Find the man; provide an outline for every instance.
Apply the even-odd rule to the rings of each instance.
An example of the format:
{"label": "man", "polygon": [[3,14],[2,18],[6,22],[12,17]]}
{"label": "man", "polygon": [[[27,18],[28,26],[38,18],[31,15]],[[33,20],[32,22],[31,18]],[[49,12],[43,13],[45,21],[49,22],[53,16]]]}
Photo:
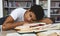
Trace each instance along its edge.
{"label": "man", "polygon": [[43,8],[39,5],[34,5],[28,10],[26,10],[22,8],[18,8],[12,11],[12,12],[9,16],[8,18],[7,16],[7,18],[3,24],[2,28],[3,30],[7,30],[15,28],[17,26],[24,25],[22,24],[28,23],[41,22],[45,22],[46,24],[48,20],[48,24],[53,22],[51,20],[47,18],[48,19],[44,19],[44,13]]}

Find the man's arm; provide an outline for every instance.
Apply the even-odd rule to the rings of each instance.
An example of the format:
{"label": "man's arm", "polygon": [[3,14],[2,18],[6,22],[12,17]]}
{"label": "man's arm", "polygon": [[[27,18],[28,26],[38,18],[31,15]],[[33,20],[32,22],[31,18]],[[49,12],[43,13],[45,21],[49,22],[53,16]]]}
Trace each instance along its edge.
{"label": "man's arm", "polygon": [[52,20],[48,18],[45,18],[41,20],[38,22],[43,22],[47,24],[52,24],[54,22]]}
{"label": "man's arm", "polygon": [[17,26],[23,25],[25,23],[23,22],[14,22],[14,19],[10,16],[8,17],[7,18],[3,24],[2,26],[2,30],[8,30],[16,27]]}

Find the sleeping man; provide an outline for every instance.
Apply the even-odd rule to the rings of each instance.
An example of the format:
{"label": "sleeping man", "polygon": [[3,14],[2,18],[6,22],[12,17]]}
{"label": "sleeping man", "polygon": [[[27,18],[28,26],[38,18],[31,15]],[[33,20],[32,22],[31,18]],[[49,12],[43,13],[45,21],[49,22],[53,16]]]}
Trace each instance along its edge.
{"label": "sleeping man", "polygon": [[43,8],[39,5],[35,5],[31,6],[31,8],[27,10],[26,10],[22,8],[18,8],[12,11],[11,13],[7,18],[3,24],[2,27],[3,30],[9,30],[15,28],[17,26],[24,25],[22,24],[28,23],[41,22],[47,23],[48,24],[53,23],[52,20],[51,20],[48,18],[44,18],[44,13]]}

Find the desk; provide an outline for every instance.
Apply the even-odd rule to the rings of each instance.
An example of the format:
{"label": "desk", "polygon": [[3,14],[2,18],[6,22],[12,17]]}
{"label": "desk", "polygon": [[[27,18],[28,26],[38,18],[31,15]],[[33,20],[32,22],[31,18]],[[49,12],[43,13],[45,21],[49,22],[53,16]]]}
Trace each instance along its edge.
{"label": "desk", "polygon": [[[22,34],[22,35],[17,33],[16,31],[12,30],[8,31],[4,31],[0,32],[0,36],[8,36],[8,34],[16,34],[19,36],[37,36],[34,34]],[[17,35],[12,35],[15,36]],[[10,36],[11,35],[9,35],[9,36]]]}
{"label": "desk", "polygon": [[12,30],[8,31],[4,31],[0,32],[0,34],[1,36],[5,36],[9,33],[16,33],[16,31]]}

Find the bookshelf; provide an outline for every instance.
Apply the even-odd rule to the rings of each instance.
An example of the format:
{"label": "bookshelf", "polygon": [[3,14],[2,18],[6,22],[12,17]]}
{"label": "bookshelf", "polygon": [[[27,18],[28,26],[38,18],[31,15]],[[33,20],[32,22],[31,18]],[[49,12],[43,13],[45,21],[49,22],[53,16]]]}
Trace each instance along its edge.
{"label": "bookshelf", "polygon": [[55,19],[56,24],[58,22],[60,22],[60,0],[3,0],[3,16],[5,16],[11,13],[11,11],[15,9],[16,8],[20,7],[26,9],[30,8],[33,4],[41,5],[43,7],[45,14],[46,17],[50,17],[54,19]]}
{"label": "bookshelf", "polygon": [[4,6],[3,7],[4,13],[3,11],[4,15],[4,16],[9,15],[13,9],[14,10],[16,8],[20,7],[26,9],[30,8],[33,4],[33,0],[4,0],[3,3]]}
{"label": "bookshelf", "polygon": [[60,24],[60,0],[51,0],[51,8],[49,9],[51,9],[50,13],[50,17],[54,18],[56,23],[58,23],[59,22]]}
{"label": "bookshelf", "polygon": [[3,1],[4,5],[3,7],[4,13],[3,11],[4,15],[4,16],[9,15],[13,9],[14,10],[16,8],[20,7],[26,9],[30,8],[33,4],[41,5],[43,7],[45,14],[46,18],[48,15],[48,0],[5,0]]}

